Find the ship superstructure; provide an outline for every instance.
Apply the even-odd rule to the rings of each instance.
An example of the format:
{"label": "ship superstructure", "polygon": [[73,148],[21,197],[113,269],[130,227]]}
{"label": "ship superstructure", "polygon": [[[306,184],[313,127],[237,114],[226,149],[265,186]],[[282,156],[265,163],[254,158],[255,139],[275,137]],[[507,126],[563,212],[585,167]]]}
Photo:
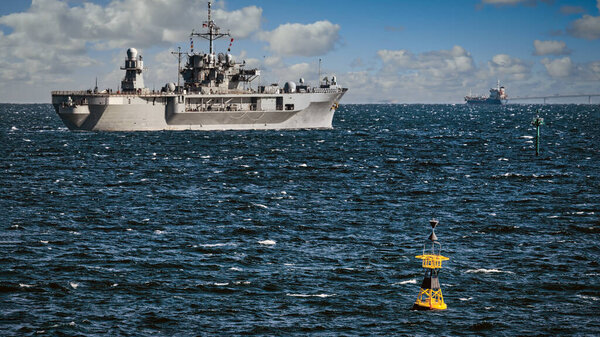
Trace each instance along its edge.
{"label": "ship superstructure", "polygon": [[[124,66],[125,76],[117,93],[110,90],[64,91],[52,91],[52,102],[55,109],[67,127],[72,130],[126,131],[149,130],[189,130],[270,129],[331,128],[333,116],[339,101],[347,90],[338,85],[335,76],[321,80],[318,86],[312,88],[301,79],[298,84],[288,81],[282,88],[277,84],[262,86],[253,89],[251,84],[260,74],[260,69],[247,69],[245,62],[238,63],[230,53],[216,53],[212,42],[220,38],[231,37],[229,33],[222,33],[211,17],[211,2],[208,6],[208,19],[202,23],[207,32],[201,33],[191,32],[190,39],[192,43],[188,53],[174,52],[179,58],[177,83],[167,83],[160,91],[150,90],[144,86],[143,76],[144,66],[143,59],[135,48],[128,48]],[[209,53],[193,51],[193,37],[201,37],[209,41]],[[188,58],[182,67],[181,61],[182,55]]]}
{"label": "ship superstructure", "polygon": [[497,88],[490,88],[490,93],[488,97],[482,96],[476,96],[468,95],[464,98],[467,104],[480,104],[501,105],[506,104],[507,100],[508,100],[508,96],[505,91],[505,87],[500,85],[500,81],[497,81]]}

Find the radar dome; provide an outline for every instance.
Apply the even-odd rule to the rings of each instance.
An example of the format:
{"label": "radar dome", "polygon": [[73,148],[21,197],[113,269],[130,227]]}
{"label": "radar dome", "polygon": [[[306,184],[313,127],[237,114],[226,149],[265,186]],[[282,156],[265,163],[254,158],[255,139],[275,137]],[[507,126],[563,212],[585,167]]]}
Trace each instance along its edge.
{"label": "radar dome", "polygon": [[296,90],[296,84],[292,81],[288,81],[290,82],[286,82],[284,86],[284,92],[287,93],[294,93]]}
{"label": "radar dome", "polygon": [[128,59],[133,60],[137,58],[138,53],[137,49],[133,48],[129,48],[127,51],[127,53]]}
{"label": "radar dome", "polygon": [[167,83],[166,87],[168,92],[174,92],[176,87],[175,83],[174,83],[170,82],[172,83]]}

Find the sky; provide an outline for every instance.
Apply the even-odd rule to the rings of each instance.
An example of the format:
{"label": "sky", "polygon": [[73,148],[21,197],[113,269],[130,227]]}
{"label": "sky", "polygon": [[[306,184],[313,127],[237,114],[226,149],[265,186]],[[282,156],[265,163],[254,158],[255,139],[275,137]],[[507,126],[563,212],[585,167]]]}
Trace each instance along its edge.
{"label": "sky", "polygon": [[[505,86],[509,97],[582,93],[600,93],[600,0],[563,1],[559,0],[425,0],[421,1],[393,0],[356,1],[342,0],[221,0],[213,2],[213,19],[223,32],[229,32],[234,39],[230,50],[237,62],[246,61],[246,67],[260,68],[262,75],[253,85],[298,81],[300,77],[313,86],[317,83],[320,59],[322,76],[336,76],[339,84],[350,89],[341,103],[461,103],[466,93],[484,94],[499,81]],[[189,35],[192,30],[201,31],[207,8],[207,0],[2,0],[0,8],[0,103],[49,103],[51,90],[79,90],[93,88],[97,79],[100,88],[117,88],[124,75],[122,70],[127,48],[134,47],[144,56],[144,83],[151,89],[159,89],[167,83],[177,81],[177,58],[170,53],[180,47],[186,52],[190,49]],[[208,51],[208,43],[199,38],[194,38],[195,51]],[[226,52],[230,39],[222,39],[215,42],[216,51]]]}

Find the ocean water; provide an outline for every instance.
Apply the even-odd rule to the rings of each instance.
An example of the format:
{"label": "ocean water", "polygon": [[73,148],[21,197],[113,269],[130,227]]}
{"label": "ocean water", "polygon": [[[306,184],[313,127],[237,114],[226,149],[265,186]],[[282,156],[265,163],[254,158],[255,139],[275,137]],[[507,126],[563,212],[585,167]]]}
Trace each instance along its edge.
{"label": "ocean water", "polygon": [[[342,105],[336,114],[333,130],[103,133],[67,131],[50,105],[0,105],[0,234],[0,336],[107,336],[181,336],[266,335],[286,336],[419,335],[600,335],[600,179],[600,107],[596,105],[567,105],[476,107],[445,105]],[[430,232],[429,219],[441,221],[436,231],[446,256],[440,280],[448,311],[418,312],[409,310],[418,294],[423,272],[415,255],[420,254]],[[538,108],[546,123],[541,129],[541,156],[535,157],[533,118]]]}

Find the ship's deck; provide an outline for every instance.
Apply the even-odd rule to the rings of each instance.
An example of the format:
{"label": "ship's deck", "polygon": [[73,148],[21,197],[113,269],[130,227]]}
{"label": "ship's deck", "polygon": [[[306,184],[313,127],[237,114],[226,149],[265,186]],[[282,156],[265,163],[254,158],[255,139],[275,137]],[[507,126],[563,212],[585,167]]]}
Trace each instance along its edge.
{"label": "ship's deck", "polygon": [[[242,91],[234,90],[224,93],[209,93],[205,94],[198,92],[173,92],[169,93],[160,91],[155,91],[138,93],[134,92],[96,92],[88,90],[75,90],[71,91],[52,91],[51,96],[81,96],[104,97],[129,97],[133,96],[142,97],[175,97],[181,95],[189,97],[216,97],[236,95],[260,95],[269,96],[285,94],[291,94],[283,92],[269,93],[259,92],[254,90],[250,91]],[[329,93],[337,93],[346,92],[348,88],[311,88],[310,90],[293,92],[293,94]]]}

